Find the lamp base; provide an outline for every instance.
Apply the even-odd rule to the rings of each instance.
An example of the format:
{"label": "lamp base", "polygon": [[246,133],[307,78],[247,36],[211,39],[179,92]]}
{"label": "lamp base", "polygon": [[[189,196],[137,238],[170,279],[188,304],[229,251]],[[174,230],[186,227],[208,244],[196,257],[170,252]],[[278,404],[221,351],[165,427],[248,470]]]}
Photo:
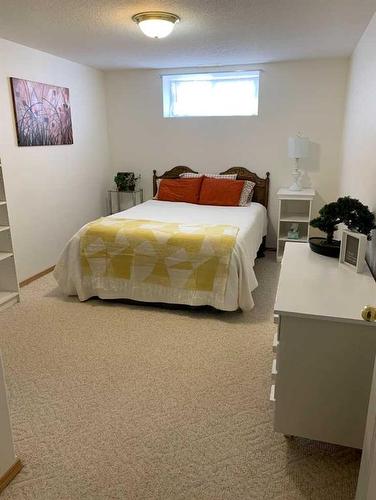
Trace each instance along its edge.
{"label": "lamp base", "polygon": [[289,187],[289,190],[292,191],[301,191],[302,189],[301,181],[302,173],[299,169],[298,166],[298,160],[296,160],[296,165],[292,173],[292,176],[294,180],[293,184]]}
{"label": "lamp base", "polygon": [[301,185],[295,182],[289,187],[290,192],[291,191],[301,191],[303,189]]}

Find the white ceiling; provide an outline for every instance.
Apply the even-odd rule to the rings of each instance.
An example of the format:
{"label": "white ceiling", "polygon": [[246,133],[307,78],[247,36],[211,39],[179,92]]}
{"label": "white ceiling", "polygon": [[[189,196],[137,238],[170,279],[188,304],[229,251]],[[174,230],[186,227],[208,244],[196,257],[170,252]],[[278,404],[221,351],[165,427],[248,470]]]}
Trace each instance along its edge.
{"label": "white ceiling", "polygon": [[[158,68],[244,64],[296,59],[341,56],[350,55],[376,8],[376,0],[137,0],[0,0],[0,37],[76,61],[103,69],[134,68]],[[165,10],[178,14],[182,20],[170,37],[159,41],[145,37],[131,18],[133,14],[145,10]]]}

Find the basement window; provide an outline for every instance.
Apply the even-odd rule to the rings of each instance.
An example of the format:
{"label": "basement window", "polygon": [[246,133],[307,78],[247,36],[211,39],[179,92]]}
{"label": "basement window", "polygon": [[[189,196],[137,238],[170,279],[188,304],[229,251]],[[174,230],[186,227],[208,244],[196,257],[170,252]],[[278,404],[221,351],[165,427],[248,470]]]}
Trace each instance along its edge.
{"label": "basement window", "polygon": [[233,71],[225,72],[163,75],[163,116],[168,118],[210,116],[253,116],[258,115],[259,71]]}

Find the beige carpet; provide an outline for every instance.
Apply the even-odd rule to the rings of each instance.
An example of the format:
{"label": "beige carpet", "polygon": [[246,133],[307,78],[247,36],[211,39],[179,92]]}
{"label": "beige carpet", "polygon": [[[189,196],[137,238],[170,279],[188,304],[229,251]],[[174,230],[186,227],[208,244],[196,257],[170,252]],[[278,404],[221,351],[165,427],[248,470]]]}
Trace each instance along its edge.
{"label": "beige carpet", "polygon": [[3,499],[209,499],[305,499],[346,500],[354,497],[360,455],[358,451],[297,439],[290,441],[272,431],[273,411],[268,401],[272,358],[271,346],[273,333],[272,310],[279,269],[272,255],[257,262],[256,270],[260,285],[255,294],[256,308],[250,313],[221,313],[206,309],[196,310],[162,308],[94,300],[84,303],[62,297],[50,275],[22,289],[22,303],[0,314],[0,345],[4,356],[16,450],[26,466],[24,470],[2,495]]}

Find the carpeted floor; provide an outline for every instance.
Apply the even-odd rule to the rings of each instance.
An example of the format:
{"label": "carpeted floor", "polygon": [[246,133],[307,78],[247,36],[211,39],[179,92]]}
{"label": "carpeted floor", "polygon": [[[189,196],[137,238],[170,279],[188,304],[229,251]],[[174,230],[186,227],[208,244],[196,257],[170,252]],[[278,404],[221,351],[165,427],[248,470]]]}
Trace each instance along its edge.
{"label": "carpeted floor", "polygon": [[272,336],[275,330],[272,313],[279,268],[271,255],[257,262],[256,270],[260,285],[254,295],[257,307],[250,313],[222,313],[207,309],[194,310],[129,304],[92,300],[86,303],[61,296],[51,274],[22,289],[22,303],[0,314],[0,346],[4,357],[16,451],[26,466],[0,498],[49,500],[60,499],[190,499],[216,500],[223,499],[306,499],[345,500],[354,498],[360,455],[357,451],[299,439],[289,441],[272,431],[273,410],[269,402]]}

